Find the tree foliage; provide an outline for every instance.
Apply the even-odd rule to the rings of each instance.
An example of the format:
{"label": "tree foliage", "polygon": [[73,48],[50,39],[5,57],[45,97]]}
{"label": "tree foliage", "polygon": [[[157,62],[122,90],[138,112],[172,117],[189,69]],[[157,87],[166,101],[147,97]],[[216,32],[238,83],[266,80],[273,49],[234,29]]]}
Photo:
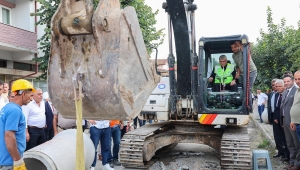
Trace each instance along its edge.
{"label": "tree foliage", "polygon": [[47,75],[48,63],[50,55],[51,39],[51,19],[55,12],[58,7],[60,0],[37,0],[41,5],[41,6],[37,11],[37,12],[30,15],[34,16],[38,16],[39,20],[34,24],[37,25],[45,25],[44,34],[42,37],[37,40],[37,42],[41,44],[40,45],[39,49],[42,51],[43,55],[37,58],[32,59],[40,64],[39,65],[39,70],[42,71],[42,75],[37,79],[46,79]]}
{"label": "tree foliage", "polygon": [[286,54],[289,56],[289,60],[293,63],[291,69],[292,70],[300,70],[300,21],[298,21],[298,31],[297,29],[294,38],[293,36],[294,40],[294,43],[285,50]]}
{"label": "tree foliage", "polygon": [[[164,39],[163,29],[158,30],[157,31],[155,27],[156,21],[155,17],[158,13],[158,11],[152,12],[152,8],[145,4],[144,0],[120,0],[121,6],[123,9],[127,6],[132,6],[135,8],[138,18],[140,26],[146,47],[147,51],[150,56],[153,48],[157,48],[160,44],[161,45]],[[34,24],[39,25],[46,25],[45,33],[38,41],[40,45],[39,49],[43,52],[43,56],[33,59],[39,63],[39,70],[43,72],[39,79],[46,79],[47,75],[48,63],[50,55],[51,39],[51,19],[58,7],[60,0],[37,0],[41,5],[37,12],[32,14],[31,15],[40,17],[39,21]],[[97,7],[98,1],[100,0],[93,0],[94,7]]]}
{"label": "tree foliage", "polygon": [[280,24],[273,24],[272,11],[269,6],[267,9],[267,23],[268,31],[264,32],[261,28],[260,32],[260,36],[257,40],[257,44],[254,45],[252,55],[254,61],[258,69],[258,73],[255,85],[265,90],[269,88],[271,83],[271,80],[275,78],[282,78],[283,73],[286,71],[290,71],[294,72],[298,67],[299,63],[294,61],[300,61],[300,53],[299,48],[300,44],[299,37],[300,39],[299,29],[297,30],[290,26],[286,26],[286,21],[283,17]]}

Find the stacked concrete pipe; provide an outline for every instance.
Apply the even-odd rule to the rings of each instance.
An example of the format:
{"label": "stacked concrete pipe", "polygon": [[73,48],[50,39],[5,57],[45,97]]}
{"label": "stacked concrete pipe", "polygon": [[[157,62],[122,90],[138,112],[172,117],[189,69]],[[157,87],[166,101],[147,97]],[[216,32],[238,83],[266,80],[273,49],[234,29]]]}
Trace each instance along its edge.
{"label": "stacked concrete pipe", "polygon": [[[33,148],[29,150],[24,153],[24,159],[26,166],[27,170],[76,170],[76,130],[71,129],[63,131],[58,134],[51,140],[45,143]],[[87,134],[83,133],[84,148],[85,168],[86,170],[90,169],[90,167],[94,159],[95,153],[95,149],[93,143],[90,138]]]}

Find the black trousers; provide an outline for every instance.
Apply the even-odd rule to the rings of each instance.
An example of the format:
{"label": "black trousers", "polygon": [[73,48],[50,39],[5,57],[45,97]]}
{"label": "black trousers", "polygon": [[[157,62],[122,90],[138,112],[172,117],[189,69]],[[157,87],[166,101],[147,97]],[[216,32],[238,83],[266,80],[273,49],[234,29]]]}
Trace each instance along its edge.
{"label": "black trousers", "polygon": [[127,125],[124,125],[123,129],[121,131],[121,139],[123,137],[126,132],[126,129]]}
{"label": "black trousers", "polygon": [[229,85],[231,84],[226,84],[225,87],[225,89],[223,89],[224,87],[222,84],[221,87],[219,83],[214,83],[214,90],[212,91],[216,92],[220,92],[220,88],[222,90],[229,90],[233,92],[236,92],[237,90],[237,85],[236,84],[232,86]]}
{"label": "black trousers", "polygon": [[280,126],[280,124],[274,122],[273,125],[273,131],[276,147],[278,151],[279,156],[280,155],[283,155],[283,157],[288,158],[289,158],[290,153],[289,152],[286,141],[284,132],[283,127]]}
{"label": "black trousers", "polygon": [[269,115],[268,113],[268,120],[271,125],[274,123],[275,123],[274,120],[274,113],[270,113]]}
{"label": "black trousers", "polygon": [[47,141],[51,140],[54,136],[54,130],[52,127],[51,129],[47,130],[49,129],[45,129],[45,135],[46,141]]}
{"label": "black trousers", "polygon": [[28,126],[28,132],[30,136],[30,138],[29,140],[26,144],[26,151],[45,142],[46,142],[45,133],[44,128],[33,128]]}

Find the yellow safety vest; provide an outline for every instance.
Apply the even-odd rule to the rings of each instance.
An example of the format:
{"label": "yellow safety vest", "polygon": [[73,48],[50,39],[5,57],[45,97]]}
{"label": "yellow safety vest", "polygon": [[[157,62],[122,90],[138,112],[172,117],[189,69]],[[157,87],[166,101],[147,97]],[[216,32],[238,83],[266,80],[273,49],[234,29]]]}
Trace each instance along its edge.
{"label": "yellow safety vest", "polygon": [[214,71],[214,72],[216,75],[214,81],[214,83],[228,84],[232,82],[233,80],[232,72],[234,71],[234,66],[228,63],[226,69],[224,70],[221,66],[220,64],[216,65]]}

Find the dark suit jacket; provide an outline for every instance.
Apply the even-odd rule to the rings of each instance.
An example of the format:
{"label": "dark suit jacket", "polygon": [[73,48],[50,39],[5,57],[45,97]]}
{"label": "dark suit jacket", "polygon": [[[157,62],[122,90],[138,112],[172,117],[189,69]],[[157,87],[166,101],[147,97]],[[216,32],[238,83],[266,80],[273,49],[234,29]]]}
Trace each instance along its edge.
{"label": "dark suit jacket", "polygon": [[[272,114],[271,105],[271,100],[273,95],[275,95],[275,93],[273,90],[270,94],[269,92],[268,99],[268,109],[267,107],[268,113],[268,120],[271,125],[273,122],[271,114]],[[276,100],[277,101],[275,97],[275,99],[274,102],[275,100],[274,104],[276,104]]]}
{"label": "dark suit jacket", "polygon": [[278,119],[276,120],[280,122],[280,118],[281,120],[280,115],[280,110],[281,100],[278,104],[278,106],[276,105],[277,103],[278,98],[280,93],[275,93],[275,107],[274,116],[274,120]]}
{"label": "dark suit jacket", "polygon": [[[291,89],[291,90],[288,95],[287,97],[287,91],[286,89],[283,93],[281,105],[280,112],[281,119],[280,120],[280,124],[283,125],[289,125],[291,121],[290,114],[290,110],[293,104],[294,96],[297,90],[297,89],[294,84],[294,86]],[[285,119],[284,123],[282,117],[283,115]]]}
{"label": "dark suit jacket", "polygon": [[45,110],[46,120],[47,130],[49,130],[53,128],[53,116],[54,118],[53,113],[51,107],[48,101],[46,102],[45,103]]}

